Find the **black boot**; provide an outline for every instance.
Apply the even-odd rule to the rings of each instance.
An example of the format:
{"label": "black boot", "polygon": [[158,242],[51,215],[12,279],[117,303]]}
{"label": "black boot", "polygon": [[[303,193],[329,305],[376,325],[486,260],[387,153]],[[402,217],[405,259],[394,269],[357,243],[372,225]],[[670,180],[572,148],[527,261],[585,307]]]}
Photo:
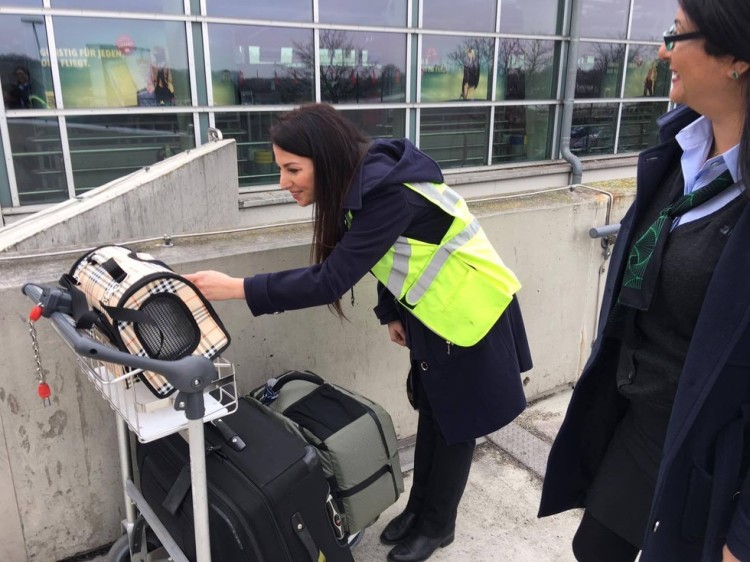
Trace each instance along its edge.
{"label": "black boot", "polygon": [[427,560],[438,547],[446,547],[454,541],[454,531],[450,531],[449,533],[440,537],[429,537],[418,534],[412,534],[405,540],[396,546],[389,552],[387,557],[390,562],[421,562]]}
{"label": "black boot", "polygon": [[386,525],[380,536],[380,540],[384,544],[392,545],[397,544],[404,540],[411,532],[415,528],[417,520],[417,516],[414,512],[404,511]]}

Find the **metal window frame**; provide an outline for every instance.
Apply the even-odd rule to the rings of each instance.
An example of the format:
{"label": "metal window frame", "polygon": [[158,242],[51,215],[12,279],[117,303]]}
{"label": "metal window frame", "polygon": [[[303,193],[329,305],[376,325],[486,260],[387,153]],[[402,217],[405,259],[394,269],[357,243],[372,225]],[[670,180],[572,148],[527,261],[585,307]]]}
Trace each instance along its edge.
{"label": "metal window frame", "polygon": [[[57,117],[69,195],[74,197],[75,191],[66,118],[81,115],[175,114],[192,113],[196,147],[202,143],[201,116],[207,114],[209,126],[215,127],[217,114],[253,112],[263,113],[285,111],[297,105],[230,106],[217,108],[213,96],[209,33],[209,24],[247,25],[312,30],[314,46],[314,100],[320,102],[322,98],[319,70],[320,64],[320,30],[327,29],[360,32],[391,33],[406,37],[405,82],[405,101],[390,103],[340,104],[342,110],[390,109],[403,111],[405,134],[418,146],[421,133],[421,110],[466,106],[459,102],[422,102],[422,49],[424,35],[490,37],[495,41],[491,71],[497,72],[500,39],[506,38],[552,41],[560,45],[554,64],[558,67],[557,82],[549,99],[519,100],[497,100],[496,76],[489,75],[490,100],[471,101],[472,107],[490,107],[486,169],[493,169],[492,150],[498,107],[540,105],[554,107],[553,125],[547,134],[551,136],[551,156],[553,160],[559,148],[564,69],[569,38],[563,34],[550,35],[499,33],[502,17],[502,0],[497,0],[494,32],[486,32],[424,29],[424,0],[406,0],[406,26],[356,25],[320,23],[319,0],[312,0],[312,22],[291,22],[209,16],[205,0],[199,0],[199,13],[191,13],[191,0],[183,0],[183,14],[167,14],[61,9],[52,8],[50,0],[44,0],[42,8],[16,8],[0,7],[0,14],[44,16],[50,55],[50,64],[57,107],[49,110],[6,110],[0,107],[0,133],[3,143],[13,206],[20,206],[9,133],[8,118]],[[62,93],[52,18],[56,16],[178,22],[184,22],[185,28],[191,106],[155,108],[108,108],[66,109]],[[622,110],[625,103],[644,102],[642,98],[623,98],[628,69],[624,67],[618,98],[575,99],[573,104],[619,104],[615,135],[614,154],[618,153]],[[627,30],[625,39],[579,38],[583,42],[625,44],[626,61],[632,44],[657,45],[658,41],[630,40],[635,0],[629,0]],[[562,30],[569,19],[571,0],[558,0],[557,8],[562,10]],[[207,106],[200,106],[197,89],[198,80],[205,80]],[[202,55],[195,52],[194,31],[199,28],[202,35],[203,45]],[[197,56],[203,56],[203,72],[199,77],[196,63]],[[669,101],[668,97],[653,97],[648,102]],[[273,186],[252,186],[252,190],[263,191]]]}

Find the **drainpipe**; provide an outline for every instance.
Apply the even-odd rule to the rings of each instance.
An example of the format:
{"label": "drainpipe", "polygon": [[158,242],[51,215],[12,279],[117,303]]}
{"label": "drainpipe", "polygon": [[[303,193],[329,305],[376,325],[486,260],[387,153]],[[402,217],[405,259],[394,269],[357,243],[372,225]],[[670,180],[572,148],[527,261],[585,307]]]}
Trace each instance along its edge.
{"label": "drainpipe", "polygon": [[580,159],[571,152],[570,145],[575,87],[577,72],[578,53],[580,40],[580,19],[583,0],[571,0],[571,6],[569,36],[564,93],[563,113],[561,131],[561,154],[564,159],[571,164],[571,187],[580,184],[582,177],[582,168]]}

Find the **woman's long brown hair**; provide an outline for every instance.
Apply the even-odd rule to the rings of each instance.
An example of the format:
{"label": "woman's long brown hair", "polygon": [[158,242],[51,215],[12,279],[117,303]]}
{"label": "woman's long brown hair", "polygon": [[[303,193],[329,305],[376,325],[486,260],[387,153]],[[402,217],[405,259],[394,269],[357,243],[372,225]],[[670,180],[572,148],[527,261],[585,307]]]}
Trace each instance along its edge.
{"label": "woman's long brown hair", "polygon": [[[351,122],[328,104],[309,104],[282,115],[279,120],[270,130],[270,138],[272,143],[287,152],[311,159],[314,167],[314,189],[315,196],[313,237],[310,262],[319,264],[325,261],[344,234],[342,219],[343,204],[348,190],[369,143],[367,137]],[[330,306],[340,318],[345,318],[339,296]]]}

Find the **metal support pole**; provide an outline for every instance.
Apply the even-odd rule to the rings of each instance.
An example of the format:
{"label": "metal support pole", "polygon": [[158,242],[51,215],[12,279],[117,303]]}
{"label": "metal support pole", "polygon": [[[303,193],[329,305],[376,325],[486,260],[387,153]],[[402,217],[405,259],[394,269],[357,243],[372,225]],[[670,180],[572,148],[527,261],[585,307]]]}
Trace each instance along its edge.
{"label": "metal support pole", "polygon": [[209,531],[209,512],[207,494],[205,446],[203,420],[188,420],[188,438],[190,459],[195,538],[197,562],[211,562],[211,555]]}
{"label": "metal support pole", "polygon": [[126,491],[126,482],[131,479],[131,466],[130,446],[128,430],[125,422],[118,414],[116,423],[117,431],[117,437],[120,463],[120,467],[125,503],[126,529],[129,536],[135,522],[136,516],[135,507]]}

